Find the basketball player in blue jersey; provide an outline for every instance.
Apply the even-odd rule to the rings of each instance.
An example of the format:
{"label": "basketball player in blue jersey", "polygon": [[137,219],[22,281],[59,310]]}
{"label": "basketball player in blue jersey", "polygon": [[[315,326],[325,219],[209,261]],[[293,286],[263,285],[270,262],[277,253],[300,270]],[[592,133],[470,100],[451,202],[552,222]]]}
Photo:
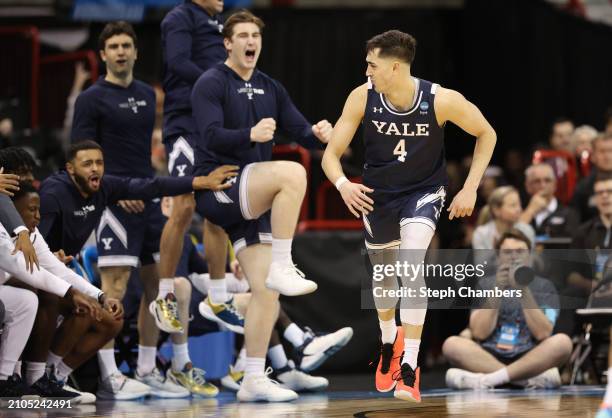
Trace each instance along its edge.
{"label": "basketball player in blue jersey", "polygon": [[247,11],[240,11],[227,18],[223,31],[225,48],[228,52],[228,60],[210,69],[197,80],[192,93],[192,105],[199,135],[196,145],[196,173],[204,174],[229,161],[240,166],[240,175],[225,192],[196,194],[197,211],[214,223],[224,228],[234,245],[237,257],[251,287],[252,295],[246,315],[244,330],[247,353],[245,376],[237,396],[240,401],[264,400],[271,401],[288,401],[297,398],[297,393],[272,383],[264,373],[266,351],[278,309],[278,292],[291,297],[316,291],[317,284],[305,278],[292,262],[291,253],[292,240],[306,186],[305,170],[301,165],[286,161],[271,161],[273,140],[277,125],[302,144],[313,147],[327,142],[332,129],[331,124],[324,120],[312,126],[298,111],[281,84],[255,68],[262,46],[261,32],[263,21]]}
{"label": "basketball player in blue jersey", "polygon": [[[365,242],[373,264],[396,262],[398,249],[403,250],[402,258],[408,254],[411,263],[420,264],[433,236],[445,199],[446,174],[443,138],[443,126],[448,120],[477,138],[471,169],[462,190],[455,196],[448,209],[450,219],[471,215],[476,199],[477,188],[491,157],[496,141],[494,130],[476,107],[457,92],[411,76],[411,65],[415,55],[416,41],[412,36],[393,29],[367,41],[367,82],[350,93],[322,160],[322,166],[329,180],[335,184],[349,210],[357,217],[363,215]],[[402,327],[397,327],[395,321],[395,304],[375,297],[382,336],[381,356],[376,375],[376,388],[384,392],[395,389],[394,397],[419,402],[420,398],[417,359],[426,311],[426,299],[417,307],[404,300],[400,312]],[[343,174],[340,158],[361,123],[364,127],[365,159],[363,185],[350,182]],[[397,287],[397,277],[389,277],[388,283]]]}
{"label": "basketball player in blue jersey", "polygon": [[[223,0],[188,0],[174,8],[166,15],[161,24],[163,56],[163,87],[165,92],[164,109],[164,142],[168,156],[168,171],[173,176],[189,175],[193,172],[196,132],[196,124],[193,118],[190,97],[194,84],[205,71],[226,59],[227,55],[223,42],[221,13],[223,9]],[[228,294],[225,278],[225,265],[227,236],[221,228],[205,220],[204,225],[207,260],[212,281],[209,301],[215,304],[214,309],[208,309],[207,313],[214,316],[230,328],[243,328],[244,319],[232,305],[232,297]],[[183,242],[175,237],[184,235],[191,224],[195,207],[195,202],[192,193],[174,198],[172,215],[165,224],[160,243],[160,253],[159,272],[162,281],[171,280],[176,274],[177,264],[182,254]]]}

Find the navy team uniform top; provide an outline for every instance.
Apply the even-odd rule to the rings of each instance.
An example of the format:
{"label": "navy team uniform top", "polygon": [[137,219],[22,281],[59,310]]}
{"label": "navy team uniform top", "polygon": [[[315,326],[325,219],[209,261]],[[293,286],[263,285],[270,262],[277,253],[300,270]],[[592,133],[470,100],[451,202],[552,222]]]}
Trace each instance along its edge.
{"label": "navy team uniform top", "polygon": [[203,73],[214,65],[225,60],[227,56],[221,32],[223,26],[220,15],[211,16],[201,7],[186,0],[183,4],[177,6],[166,15],[161,24],[163,57],[163,88],[165,92],[164,109],[164,139],[186,133],[195,132],[195,126],[192,116],[190,97],[192,88],[197,80]]}
{"label": "navy team uniform top", "polygon": [[273,141],[262,143],[250,142],[250,130],[263,118],[274,118],[278,128],[286,132],[290,138],[296,140],[308,148],[323,147],[312,131],[312,126],[296,108],[285,89],[280,83],[256,69],[249,81],[245,81],[225,64],[218,64],[201,76],[194,87],[192,94],[193,113],[199,134],[196,143],[195,162],[198,175],[207,174],[218,166],[226,164],[239,165],[241,169],[249,163],[271,161]]}
{"label": "navy team uniform top", "polygon": [[150,158],[151,140],[154,126],[156,101],[154,90],[145,83],[134,79],[127,88],[117,85],[100,78],[97,82],[79,95],[76,101],[71,136],[73,142],[90,139],[99,143],[104,150],[105,172],[112,175],[136,177],[153,177],[154,173]]}
{"label": "navy team uniform top", "polygon": [[447,182],[444,152],[444,129],[438,125],[434,108],[434,97],[438,85],[421,79],[417,79],[416,101],[408,111],[403,112],[394,110],[381,93],[377,93],[372,87],[368,91],[367,102],[363,122],[364,128],[365,160],[363,181],[365,185],[374,189],[374,200],[385,201],[399,195],[404,195],[435,186],[444,186]]}
{"label": "navy team uniform top", "polygon": [[192,183],[194,178],[186,176],[181,178],[163,177],[144,179],[119,177],[111,175],[104,175],[101,180],[99,191],[86,198],[81,195],[67,172],[63,171],[52,175],[43,181],[40,188],[41,210],[41,222],[38,228],[53,252],[62,249],[69,255],[77,255],[91,234],[95,230],[106,207],[124,199],[135,199],[148,200],[158,197],[179,195],[193,191]]}

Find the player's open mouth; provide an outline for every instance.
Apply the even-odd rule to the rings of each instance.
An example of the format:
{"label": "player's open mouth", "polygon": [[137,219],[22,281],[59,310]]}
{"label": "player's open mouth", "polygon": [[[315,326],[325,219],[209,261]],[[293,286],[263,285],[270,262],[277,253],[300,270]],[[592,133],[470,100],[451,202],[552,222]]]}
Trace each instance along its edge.
{"label": "player's open mouth", "polygon": [[253,60],[255,57],[256,51],[254,50],[247,50],[245,54],[248,61],[249,60]]}
{"label": "player's open mouth", "polygon": [[89,182],[91,187],[94,188],[98,188],[100,183],[100,177],[96,175],[89,177]]}
{"label": "player's open mouth", "polygon": [[128,61],[125,59],[120,59],[116,61],[116,63],[122,65],[126,63]]}

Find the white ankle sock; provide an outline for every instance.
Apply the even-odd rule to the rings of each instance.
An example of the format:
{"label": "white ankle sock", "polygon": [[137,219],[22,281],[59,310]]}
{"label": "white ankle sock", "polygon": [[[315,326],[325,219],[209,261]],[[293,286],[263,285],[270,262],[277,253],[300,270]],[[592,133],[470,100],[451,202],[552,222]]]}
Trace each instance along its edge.
{"label": "white ankle sock", "polygon": [[62,361],[60,361],[57,365],[55,371],[55,377],[56,377],[58,381],[62,382],[66,380],[68,376],[72,373],[73,369],[68,366]]}
{"label": "white ankle sock", "polygon": [[421,340],[419,339],[412,339],[404,338],[404,353],[402,361],[402,364],[405,363],[409,364],[412,369],[416,370],[417,366],[419,349]]}
{"label": "white ankle sock", "polygon": [[288,360],[282,344],[278,344],[268,349],[268,357],[270,360],[273,369],[277,370],[282,368],[286,366],[288,362]]}
{"label": "white ankle sock", "polygon": [[265,358],[250,357],[246,357],[245,377],[263,375],[265,366]]}
{"label": "white ankle sock", "polygon": [[295,347],[300,347],[303,343],[305,338],[305,334],[295,323],[291,323],[285,330],[283,333],[283,337],[291,343]]}
{"label": "white ankle sock", "polygon": [[188,346],[188,342],[183,344],[172,344],[173,348],[172,367],[173,370],[178,372],[182,371],[187,363],[191,362],[189,355]]}
{"label": "white ankle sock", "polygon": [[495,387],[509,382],[510,380],[508,375],[507,368],[503,368],[498,370],[484,375],[483,378],[483,382],[486,386]]}
{"label": "white ankle sock", "polygon": [[156,366],[155,362],[157,350],[156,347],[152,347],[139,345],[138,348],[137,369],[137,373],[141,376],[145,376],[149,374]]}
{"label": "white ankle sock", "polygon": [[227,283],[225,278],[220,279],[210,279],[209,285],[208,294],[213,304],[220,304],[226,302],[229,298],[227,292]]}
{"label": "white ankle sock", "polygon": [[165,299],[168,293],[174,293],[174,279],[172,278],[163,278],[159,280],[159,282],[158,299]]}
{"label": "white ankle sock", "polygon": [[286,263],[292,263],[291,252],[292,243],[292,239],[280,239],[272,238],[272,245],[271,254],[272,256],[271,261],[283,264]]}
{"label": "white ankle sock", "polygon": [[25,361],[26,369],[26,381],[29,387],[30,386],[37,381],[44,375],[46,368],[46,362],[33,362]]}
{"label": "white ankle sock", "polygon": [[235,363],[233,367],[234,371],[243,372],[245,371],[246,365],[246,348],[242,348],[240,351]]}
{"label": "white ankle sock", "polygon": [[388,320],[383,320],[379,319],[379,324],[382,336],[382,340],[383,344],[386,343],[394,343],[397,332],[397,327],[396,323],[395,318]]}
{"label": "white ankle sock", "polygon": [[108,349],[102,349],[98,351],[98,361],[100,369],[101,376],[101,380],[104,381],[111,375],[119,373],[116,363],[115,357],[114,348]]}
{"label": "white ankle sock", "polygon": [[50,366],[55,366],[56,369],[57,367],[57,365],[62,361],[62,357],[61,357],[50,351],[48,352],[47,365]]}

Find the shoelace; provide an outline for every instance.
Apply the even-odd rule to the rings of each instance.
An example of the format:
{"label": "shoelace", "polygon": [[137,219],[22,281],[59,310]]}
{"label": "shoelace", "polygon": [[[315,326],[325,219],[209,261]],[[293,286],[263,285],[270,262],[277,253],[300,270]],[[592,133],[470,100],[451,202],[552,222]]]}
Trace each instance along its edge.
{"label": "shoelace", "polygon": [[297,267],[297,264],[293,264],[293,263],[284,267],[286,268],[284,269],[296,271],[295,272],[302,278],[305,278],[305,274]]}
{"label": "shoelace", "polygon": [[416,379],[416,375],[414,371],[408,366],[402,367],[398,370],[393,373],[392,378],[393,380],[398,381],[403,380],[404,384],[408,386],[413,387]]}
{"label": "shoelace", "polygon": [[263,377],[259,377],[260,380],[261,378],[264,382],[272,384],[279,385],[279,386],[282,384],[277,381],[268,377],[269,376],[274,373],[272,367],[268,367],[264,372],[264,373]]}
{"label": "shoelace", "polygon": [[196,368],[195,367],[191,369],[191,377],[195,383],[199,384],[197,385],[202,385],[206,384],[205,377],[205,373],[204,369]]}
{"label": "shoelace", "polygon": [[[372,356],[370,358],[372,359],[368,362],[369,367],[377,367],[380,355],[382,354],[383,347],[381,347],[381,349]],[[389,359],[389,368],[392,361],[393,360],[402,358],[402,355],[396,356],[395,357],[391,355],[391,357]],[[394,352],[392,350],[391,354]]]}
{"label": "shoelace", "polygon": [[239,320],[243,320],[244,319],[243,317],[237,310],[233,303],[229,303],[227,304],[226,305],[226,309],[231,313],[236,316]]}

